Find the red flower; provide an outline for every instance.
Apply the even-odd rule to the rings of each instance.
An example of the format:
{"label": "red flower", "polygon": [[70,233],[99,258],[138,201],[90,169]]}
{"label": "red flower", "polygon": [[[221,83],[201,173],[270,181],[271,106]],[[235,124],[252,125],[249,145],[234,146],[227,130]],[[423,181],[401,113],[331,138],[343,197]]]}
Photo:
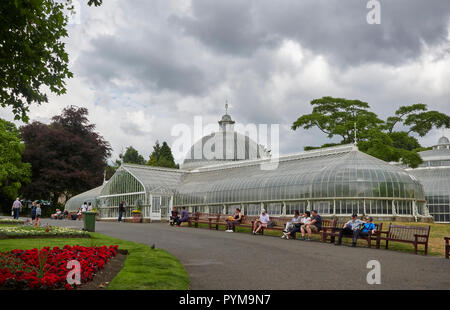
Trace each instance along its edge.
{"label": "red flower", "polygon": [[68,262],[72,260],[76,260],[80,263],[81,269],[81,281],[85,282],[92,279],[95,275],[96,271],[103,268],[108,261],[117,254],[118,246],[86,247],[65,245],[62,249],[56,246],[52,249],[46,247],[39,251],[38,249],[26,250],[19,250],[15,249],[10,252],[0,253],[0,270],[0,289],[8,281],[9,286],[13,283],[14,287],[18,288],[27,287],[31,289],[48,289],[62,287],[69,289],[73,288],[70,284],[66,283],[66,277],[69,271],[66,267]]}

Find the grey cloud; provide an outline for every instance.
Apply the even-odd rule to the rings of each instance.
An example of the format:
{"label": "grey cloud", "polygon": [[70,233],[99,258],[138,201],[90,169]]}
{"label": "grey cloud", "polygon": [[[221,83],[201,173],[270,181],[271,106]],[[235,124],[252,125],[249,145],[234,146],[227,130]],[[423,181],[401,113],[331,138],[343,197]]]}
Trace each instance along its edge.
{"label": "grey cloud", "polygon": [[193,17],[173,17],[186,33],[196,38],[204,44],[219,52],[245,56],[265,46],[269,46],[285,38],[295,40],[316,53],[325,55],[341,65],[356,65],[367,62],[376,62],[395,64],[409,60],[420,55],[422,51],[422,43],[433,45],[447,40],[450,11],[450,2],[446,0],[427,1],[413,0],[381,1],[381,25],[369,25],[366,21],[367,10],[365,0],[305,0],[301,1],[289,0],[274,1],[270,0],[243,0],[223,1],[193,0],[192,5]]}
{"label": "grey cloud", "polygon": [[[75,73],[95,89],[97,99],[100,92],[119,96],[110,102],[100,101],[111,109],[130,110],[123,107],[126,94],[150,94],[152,104],[161,105],[161,111],[150,134],[122,123],[115,139],[125,146],[131,138],[149,154],[152,144],[148,139],[171,140],[169,124],[191,122],[196,113],[215,121],[222,115],[225,98],[229,99],[232,106],[230,113],[238,123],[278,123],[288,127],[298,116],[311,112],[309,101],[326,95],[364,100],[368,102],[378,114],[391,114],[398,106],[421,101],[448,114],[448,91],[434,91],[425,80],[418,81],[411,90],[408,78],[397,84],[398,79],[418,70],[399,72],[400,66],[415,61],[423,53],[421,42],[431,45],[448,42],[446,37],[450,2],[437,0],[432,2],[413,0],[382,1],[382,25],[370,25],[366,23],[366,0],[309,0],[293,1],[283,0],[201,1],[193,0],[191,10],[192,16],[175,11],[164,1],[119,2],[122,14],[129,17],[128,24],[117,24],[111,32],[114,36],[102,35],[90,40],[90,50],[83,53],[76,62]],[[282,153],[301,151],[305,145],[320,145],[330,141],[318,131],[292,131],[284,126],[280,133]],[[280,66],[279,45],[285,38],[299,42],[304,50],[301,66],[289,65],[289,56]],[[323,55],[330,72],[317,71],[319,86],[315,87],[306,74],[297,77],[314,59],[315,55]],[[270,81],[274,77],[287,76],[280,90]],[[367,63],[382,63],[380,71],[370,71]],[[139,99],[131,109],[143,107],[151,100]],[[447,59],[450,51],[444,49],[437,55],[439,59]],[[113,84],[115,80],[127,82],[119,87]],[[175,107],[181,103],[183,114]],[[436,72],[438,76],[445,77],[442,73]]]}
{"label": "grey cloud", "polygon": [[151,89],[160,91],[169,90],[186,94],[190,94],[201,95],[208,87],[206,77],[202,70],[197,66],[180,62],[177,58],[173,57],[161,50],[156,50],[147,47],[153,45],[149,39],[149,46],[140,40],[130,40],[126,37],[108,36],[102,36],[92,41],[93,51],[85,52],[80,58],[78,64],[79,73],[93,81],[98,85],[110,82],[114,79],[125,81],[128,80],[132,82],[134,86],[139,85],[143,88]]}
{"label": "grey cloud", "polygon": [[255,19],[253,7],[254,1],[250,0],[246,1],[235,0],[221,1],[205,1],[193,1],[192,4],[193,17],[185,16],[171,16],[170,21],[176,25],[179,25],[187,35],[194,36],[204,43],[212,47],[216,52],[234,54],[234,55],[243,54],[247,56],[251,55],[256,48],[263,46],[275,46],[279,41],[278,36],[272,34],[264,29],[260,28]]}

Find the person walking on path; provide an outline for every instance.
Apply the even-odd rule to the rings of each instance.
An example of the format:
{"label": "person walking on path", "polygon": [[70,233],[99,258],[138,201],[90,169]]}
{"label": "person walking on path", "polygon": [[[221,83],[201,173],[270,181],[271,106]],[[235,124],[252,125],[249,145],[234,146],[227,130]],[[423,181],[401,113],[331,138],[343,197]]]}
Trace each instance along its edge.
{"label": "person walking on path", "polygon": [[36,217],[36,202],[34,201],[32,202],[31,215],[31,220],[34,221]]}
{"label": "person walking on path", "polygon": [[22,205],[19,198],[18,199],[17,197],[12,206],[13,215],[14,219],[19,219],[19,215],[22,208]]}
{"label": "person walking on path", "polygon": [[42,212],[41,206],[41,202],[39,201],[38,200],[36,207],[36,215],[35,226],[40,226],[40,219]]}
{"label": "person walking on path", "polygon": [[124,200],[123,199],[119,205],[119,213],[118,222],[122,222],[123,213],[125,212],[125,208],[126,204]]}

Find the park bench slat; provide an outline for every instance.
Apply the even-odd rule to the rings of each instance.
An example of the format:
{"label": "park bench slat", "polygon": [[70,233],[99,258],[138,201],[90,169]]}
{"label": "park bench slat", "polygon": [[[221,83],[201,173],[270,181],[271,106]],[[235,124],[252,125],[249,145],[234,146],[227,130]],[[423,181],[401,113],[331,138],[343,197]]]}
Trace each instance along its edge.
{"label": "park bench slat", "polygon": [[[378,236],[381,231],[382,231],[383,224],[382,222],[379,224],[374,224],[375,226],[375,232],[374,234],[370,233],[368,237],[366,237],[360,236],[359,239],[362,239],[367,241],[368,242],[368,246],[370,249],[372,245],[372,241],[375,241],[378,249],[379,247],[379,243],[378,245],[379,240]],[[335,238],[339,236],[339,231],[338,229],[334,229],[331,233],[331,243],[335,243]],[[337,227],[342,228],[345,223],[340,221]],[[344,238],[351,238],[354,236],[347,235],[343,235]]]}
{"label": "park bench slat", "polygon": [[[398,225],[390,224],[388,231],[380,231],[377,242],[377,248],[379,248],[381,240],[383,240],[386,242],[385,246],[388,250],[389,241],[401,242],[408,243],[412,243],[414,246],[415,254],[417,254],[419,244],[423,244],[425,249],[424,251],[426,256],[428,252],[428,245],[429,237],[431,226],[427,226],[423,227],[419,226],[414,226]],[[382,235],[386,235],[383,237]]]}

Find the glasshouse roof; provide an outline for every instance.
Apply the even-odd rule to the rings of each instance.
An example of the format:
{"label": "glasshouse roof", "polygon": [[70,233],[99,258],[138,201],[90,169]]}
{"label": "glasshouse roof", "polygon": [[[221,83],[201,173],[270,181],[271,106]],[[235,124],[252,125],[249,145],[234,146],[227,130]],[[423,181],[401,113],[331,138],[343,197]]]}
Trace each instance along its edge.
{"label": "glasshouse roof", "polygon": [[71,198],[67,201],[65,206],[66,210],[70,212],[78,210],[84,202],[88,203],[90,202],[95,208],[97,205],[97,199],[104,185],[102,185],[98,187],[80,194],[75,196]]}
{"label": "glasshouse roof", "polygon": [[[114,175],[107,183],[104,187],[101,193],[103,195],[124,193],[137,192],[160,193],[174,193],[179,186],[182,176],[185,171],[177,169],[154,167],[143,165],[123,164]],[[131,182],[136,182],[134,189],[131,192],[129,186]],[[128,186],[124,186],[126,182]]]}
{"label": "glasshouse roof", "polygon": [[361,152],[353,144],[320,150],[305,152],[296,155],[280,157],[278,166],[274,166],[270,169],[261,164],[268,164],[271,159],[249,161],[217,165],[200,168],[184,175],[175,197],[174,205],[214,204],[221,203],[292,200],[305,198],[324,199],[337,197],[344,198],[377,198],[386,197],[406,198],[424,200],[422,185],[404,170]]}
{"label": "glasshouse roof", "polygon": [[425,192],[427,196],[438,195],[444,195],[448,197],[448,195],[450,192],[450,167],[443,168],[423,169],[413,169],[408,172],[413,175],[418,179],[419,179],[424,188]]}

